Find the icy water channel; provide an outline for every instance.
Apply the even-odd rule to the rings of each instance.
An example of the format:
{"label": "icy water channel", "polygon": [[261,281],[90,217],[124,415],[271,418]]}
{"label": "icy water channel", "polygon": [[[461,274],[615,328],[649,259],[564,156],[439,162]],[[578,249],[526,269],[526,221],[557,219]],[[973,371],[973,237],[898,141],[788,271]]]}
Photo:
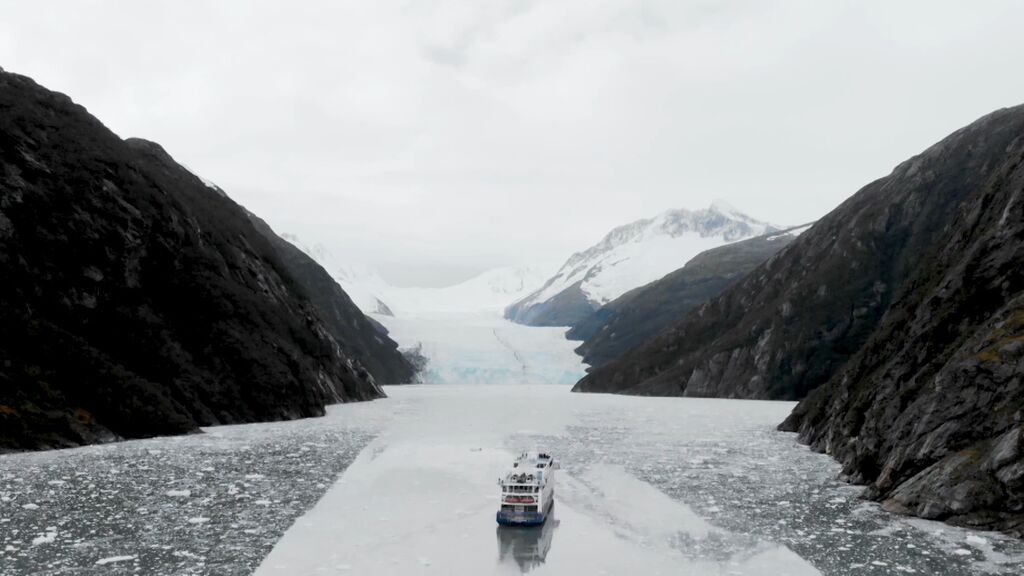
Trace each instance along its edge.
{"label": "icy water channel", "polygon": [[[258,574],[262,575],[489,574],[1024,574],[1024,542],[891,515],[855,497],[860,489],[836,482],[837,464],[796,444],[793,435],[773,431],[793,406],[789,403],[685,399],[659,399],[570,394],[565,386],[427,386],[388,388],[389,400],[333,407],[325,418],[297,422],[213,428],[204,434],[43,453],[0,456],[0,574]],[[498,478],[516,452],[540,447],[561,459],[554,516],[543,529],[498,529],[494,522]]]}

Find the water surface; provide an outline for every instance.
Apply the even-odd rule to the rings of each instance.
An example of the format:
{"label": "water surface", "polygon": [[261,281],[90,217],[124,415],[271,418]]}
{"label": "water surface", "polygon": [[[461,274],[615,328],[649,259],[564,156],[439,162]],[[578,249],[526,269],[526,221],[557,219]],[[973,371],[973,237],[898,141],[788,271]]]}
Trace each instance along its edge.
{"label": "water surface", "polygon": [[[726,574],[1018,574],[1024,572],[1024,542],[893,515],[857,498],[859,489],[837,481],[838,464],[797,444],[793,435],[774,431],[793,403],[694,399],[663,399],[571,394],[565,386],[421,386],[388,388],[388,400],[332,407],[327,417],[294,422],[212,428],[206,434],[0,457],[0,574],[288,574]],[[561,461],[554,516],[541,530],[504,530],[496,528],[497,480],[516,452],[537,447],[552,452]]]}

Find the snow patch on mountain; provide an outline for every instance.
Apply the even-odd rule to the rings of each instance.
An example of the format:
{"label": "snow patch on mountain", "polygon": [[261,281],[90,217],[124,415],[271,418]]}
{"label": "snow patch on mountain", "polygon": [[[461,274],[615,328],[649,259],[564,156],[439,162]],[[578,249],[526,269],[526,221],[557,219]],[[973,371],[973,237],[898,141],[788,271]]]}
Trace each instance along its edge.
{"label": "snow patch on mountain", "polygon": [[346,262],[334,255],[328,248],[321,244],[307,244],[294,234],[281,234],[281,237],[291,243],[313,259],[329,273],[364,314],[378,314],[388,316],[393,314],[383,295],[390,287],[373,268],[358,263]]}
{"label": "snow patch on mountain", "polygon": [[811,223],[794,228],[786,230],[777,235],[770,236],[765,239],[769,241],[773,241],[783,237],[796,237],[800,235],[808,230],[812,227],[814,223]]}

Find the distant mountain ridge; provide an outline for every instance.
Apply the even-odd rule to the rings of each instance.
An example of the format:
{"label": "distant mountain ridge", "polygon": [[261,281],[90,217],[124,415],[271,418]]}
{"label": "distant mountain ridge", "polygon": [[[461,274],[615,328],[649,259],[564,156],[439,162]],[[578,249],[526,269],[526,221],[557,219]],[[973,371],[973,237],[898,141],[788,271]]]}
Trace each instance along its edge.
{"label": "distant mountain ridge", "polygon": [[568,339],[584,341],[576,350],[593,369],[609,362],[654,336],[664,328],[680,319],[689,311],[715,296],[786,247],[811,225],[806,225],[732,243],[700,253],[679,269],[647,285],[634,289],[606,304],[587,317],[579,321],[567,334]]}
{"label": "distant mountain ridge", "polygon": [[777,231],[780,227],[753,219],[721,201],[717,201],[708,208],[700,210],[679,209],[667,211],[653,218],[644,219],[613,229],[600,242],[584,251],[572,255],[554,276],[535,292],[509,306],[504,313],[506,317],[518,323],[540,326],[571,326],[589,316],[595,310],[634,288],[645,285],[685,265],[688,260],[706,250],[742,239]]}
{"label": "distant mountain ridge", "polygon": [[544,278],[544,273],[537,269],[529,266],[506,266],[487,270],[469,279],[454,285],[443,287],[390,287],[385,289],[388,300],[394,302],[397,315],[419,315],[443,312],[448,313],[478,312],[483,311],[493,312],[499,317],[508,302],[518,299],[541,284]]}
{"label": "distant mountain ridge", "polygon": [[462,282],[442,287],[402,287],[391,285],[373,268],[364,264],[350,262],[335,255],[331,249],[321,244],[308,244],[296,234],[284,233],[282,237],[322,266],[339,284],[365,314],[382,316],[411,315],[433,312],[473,312],[483,310],[502,310],[509,302],[520,298],[542,284],[546,277],[545,272],[532,266],[518,265],[498,267],[486,270]]}

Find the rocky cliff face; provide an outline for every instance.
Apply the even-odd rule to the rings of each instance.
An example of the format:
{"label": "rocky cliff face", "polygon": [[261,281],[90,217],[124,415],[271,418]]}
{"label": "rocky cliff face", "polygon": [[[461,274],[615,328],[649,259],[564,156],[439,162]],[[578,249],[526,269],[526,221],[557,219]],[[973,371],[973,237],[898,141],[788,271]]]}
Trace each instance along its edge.
{"label": "rocky cliff face", "polygon": [[255,230],[243,209],[174,162],[158,145],[140,140],[123,141],[63,94],[52,93],[24,77],[0,72],[0,279],[0,449],[32,449],[191,431],[202,425],[294,418],[323,414],[325,403],[380,397],[380,388],[354,367],[285,268],[272,245]]}
{"label": "rocky cliff face", "polygon": [[682,268],[654,282],[631,291],[603,306],[588,317],[577,322],[567,334],[568,339],[584,341],[577,350],[591,367],[599,367],[640,345],[669,325],[683,317],[690,310],[717,295],[792,242],[803,228],[799,228],[729,244],[703,252],[692,259]]}
{"label": "rocky cliff face", "polygon": [[906,166],[939,194],[948,184],[935,163],[964,158],[964,192],[951,221],[942,228],[932,247],[917,252],[913,275],[901,286],[875,333],[839,373],[800,404],[781,428],[799,432],[802,440],[840,460],[851,481],[868,484],[868,494],[891,510],[968,525],[1003,529],[1024,537],[1024,190],[1024,106],[994,113],[955,135]]}
{"label": "rocky cliff face", "polygon": [[891,175],[869,184],[787,247],[717,297],[700,306],[649,341],[587,375],[574,389],[580,391],[603,391],[638,394],[797,399],[828,381],[875,333],[883,316],[921,265],[922,256],[940,248],[947,241],[950,226],[963,210],[964,202],[976,196],[1020,136],[1023,111],[1019,108],[997,112],[958,132],[895,169]]}
{"label": "rocky cliff face", "polygon": [[548,279],[541,288],[509,306],[505,311],[506,318],[522,324],[537,326],[573,326],[589,317],[599,308],[635,288],[648,284],[681,267],[702,251],[747,238],[778,230],[775,226],[755,220],[720,201],[703,210],[670,210],[650,219],[644,219],[613,229],[600,242],[584,251],[572,255],[554,276]]}
{"label": "rocky cliff face", "polygon": [[386,328],[363,314],[334,278],[319,264],[302,250],[276,234],[265,222],[250,213],[250,218],[257,230],[271,243],[289,274],[295,279],[316,309],[332,336],[347,356],[354,360],[357,370],[367,371],[379,384],[404,384],[413,382],[417,373],[412,364],[399,352],[397,343],[389,338]]}

